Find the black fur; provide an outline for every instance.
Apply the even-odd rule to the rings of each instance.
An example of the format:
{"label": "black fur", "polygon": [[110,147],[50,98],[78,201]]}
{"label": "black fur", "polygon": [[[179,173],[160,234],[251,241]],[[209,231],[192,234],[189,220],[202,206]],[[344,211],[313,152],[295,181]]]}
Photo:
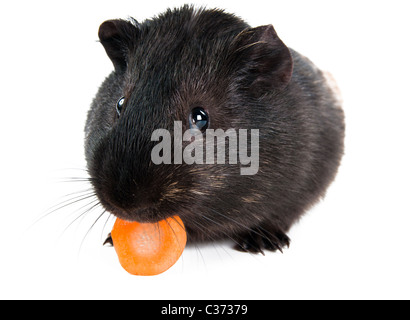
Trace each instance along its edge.
{"label": "black fur", "polygon": [[[286,233],[301,215],[322,197],[335,176],[343,153],[344,127],[343,111],[321,72],[306,58],[286,47],[276,34],[272,26],[252,28],[239,18],[219,10],[196,9],[186,6],[180,9],[170,10],[155,18],[139,23],[134,20],[112,20],[102,24],[99,31],[100,39],[116,70],[103,82],[88,114],[85,149],[89,172],[97,195],[105,208],[120,218],[145,222],[157,221],[173,215],[179,215],[185,224],[189,242],[218,240],[229,238],[236,242],[236,249],[252,252],[281,249],[290,243]],[[239,173],[240,165],[154,165],[151,161],[151,150],[156,143],[149,140],[154,129],[161,128],[168,129],[172,134],[174,121],[183,121],[183,130],[187,130],[189,110],[198,106],[205,108],[210,116],[210,128],[259,129],[260,161],[257,175],[244,176]],[[126,101],[121,116],[117,116],[116,103],[124,95]]]}

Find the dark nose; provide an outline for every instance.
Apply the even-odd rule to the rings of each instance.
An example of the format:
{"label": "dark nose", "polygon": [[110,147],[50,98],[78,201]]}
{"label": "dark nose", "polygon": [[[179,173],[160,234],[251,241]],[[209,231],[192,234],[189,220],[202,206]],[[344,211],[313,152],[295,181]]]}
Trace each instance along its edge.
{"label": "dark nose", "polygon": [[150,155],[150,152],[144,152],[138,148],[138,144],[127,141],[127,144],[121,143],[115,139],[107,139],[99,148],[95,154],[98,154],[90,170],[94,187],[97,195],[106,210],[123,219],[129,220],[142,221],[153,220],[157,209],[161,193],[161,184],[155,181],[150,162],[150,158],[146,158],[146,154]]}
{"label": "dark nose", "polygon": [[110,212],[120,218],[131,221],[148,222],[158,221],[158,210],[160,195],[161,191],[151,186],[151,181],[144,180],[139,180],[137,176],[130,169],[117,169],[117,170],[102,174],[103,179],[96,179],[95,184],[98,185],[96,192],[102,205]]}

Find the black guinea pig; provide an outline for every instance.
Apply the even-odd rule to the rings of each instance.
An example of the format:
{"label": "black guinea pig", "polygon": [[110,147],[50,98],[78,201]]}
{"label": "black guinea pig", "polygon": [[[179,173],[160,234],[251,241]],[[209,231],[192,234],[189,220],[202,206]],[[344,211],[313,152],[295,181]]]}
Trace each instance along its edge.
{"label": "black guinea pig", "polygon": [[[255,253],[265,250],[282,250],[290,241],[286,234],[294,222],[324,195],[328,186],[334,179],[343,154],[344,144],[344,115],[339,101],[323,73],[306,58],[288,47],[282,42],[271,25],[253,28],[239,18],[220,10],[197,9],[185,5],[140,23],[133,19],[105,21],[99,28],[99,38],[114,66],[114,70],[103,82],[89,111],[85,129],[85,151],[90,181],[103,207],[117,217],[130,221],[155,222],[177,214],[184,222],[188,237],[188,243],[231,239],[238,250]],[[181,142],[181,147],[187,147],[200,134],[203,141],[208,142],[207,131],[219,129],[236,133],[245,130],[247,139],[252,129],[257,129],[257,145],[237,151],[238,157],[249,155],[254,149],[258,156],[252,172],[243,175],[244,164],[237,160],[227,162],[228,157],[237,155],[226,150],[226,161],[199,161],[188,163],[175,154],[162,149],[163,163],[153,163],[152,154],[161,139],[153,140],[153,134],[157,129],[168,130],[172,139],[176,139],[175,126],[178,122],[183,132],[194,132],[190,138]],[[231,135],[221,141],[228,148]]]}

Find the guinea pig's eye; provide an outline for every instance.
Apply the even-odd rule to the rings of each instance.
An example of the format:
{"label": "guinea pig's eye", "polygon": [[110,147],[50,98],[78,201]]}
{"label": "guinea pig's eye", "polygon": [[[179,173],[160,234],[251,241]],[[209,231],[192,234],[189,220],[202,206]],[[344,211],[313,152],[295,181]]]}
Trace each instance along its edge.
{"label": "guinea pig's eye", "polygon": [[120,116],[125,102],[125,97],[120,98],[117,102],[116,107],[116,108],[118,116]]}
{"label": "guinea pig's eye", "polygon": [[189,116],[189,124],[191,129],[198,129],[202,131],[203,133],[208,127],[209,121],[209,117],[205,110],[203,108],[199,107],[195,107],[191,112]]}

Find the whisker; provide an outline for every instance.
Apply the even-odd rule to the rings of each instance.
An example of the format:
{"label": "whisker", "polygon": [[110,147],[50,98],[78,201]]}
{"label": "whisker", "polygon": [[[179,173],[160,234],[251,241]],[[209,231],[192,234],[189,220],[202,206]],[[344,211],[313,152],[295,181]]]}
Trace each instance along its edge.
{"label": "whisker", "polygon": [[[86,189],[70,193],[63,196],[61,198],[62,201],[58,203],[55,205],[51,206],[48,210],[50,210],[65,203],[80,197],[88,195],[95,194],[93,189],[91,188],[87,188],[89,189]],[[66,198],[70,197],[72,198],[69,198],[69,199],[64,200],[62,199]],[[72,197],[71,196],[74,196]]]}
{"label": "whisker", "polygon": [[[197,221],[192,220],[191,223],[192,223],[203,229],[207,229],[206,226],[203,225]],[[235,240],[235,239],[230,236],[226,234],[227,239],[228,238],[234,243],[238,245],[240,244]],[[232,255],[229,252],[223,245],[221,245],[222,249],[227,253],[230,258],[233,259]],[[216,234],[216,232],[208,229],[207,231]],[[212,242],[213,245],[216,250],[215,244],[216,243]],[[252,255],[252,256],[255,260],[257,258]],[[199,250],[199,248],[195,243],[195,248],[196,246]],[[215,221],[209,220],[213,222]],[[203,215],[202,217],[204,217]]]}
{"label": "whisker", "polygon": [[[232,255],[230,253],[225,247],[222,243],[218,245],[220,246],[219,247],[223,249],[226,254],[232,259],[233,259]],[[214,248],[217,253],[219,258],[222,260],[222,258],[218,251],[218,249],[215,243],[212,243]]]}
{"label": "whisker", "polygon": [[[171,225],[168,220],[165,220],[165,221],[168,225],[169,227],[172,231],[176,240],[177,240],[179,247],[179,249],[183,249],[183,248],[179,240],[179,239],[176,234],[175,231]],[[179,223],[177,224],[181,227],[182,227]],[[175,218],[174,221],[177,221]],[[183,228],[184,230],[186,229],[184,228]]]}
{"label": "whisker", "polygon": [[[224,226],[220,223],[219,223],[214,220],[209,218],[204,215],[200,215],[200,217],[205,219],[215,224],[224,228]],[[240,245],[237,240],[232,237],[226,233],[225,234],[226,238],[227,237],[236,244],[239,245]],[[208,231],[209,233],[209,230]]]}
{"label": "whisker", "polygon": [[[80,244],[79,250],[79,254],[81,250],[85,240],[92,229],[98,221],[106,212],[105,208],[102,212],[93,223],[89,228],[87,231]],[[94,205],[91,209],[94,207],[95,207]]]}
{"label": "whisker", "polygon": [[51,210],[55,208],[63,205],[66,204],[66,203],[80,198],[91,195],[95,195],[94,191],[90,188],[85,190],[75,192],[65,195],[62,197],[60,198],[63,199],[72,196],[71,198],[64,200],[60,202],[55,205],[51,206],[48,210]]}
{"label": "whisker", "polygon": [[[224,227],[223,224],[219,223],[214,220],[207,217],[203,215],[200,215],[200,217],[205,218],[209,221],[210,221],[220,226]],[[240,247],[241,247],[241,244],[235,239],[226,233],[225,234],[226,238],[227,237],[237,245]],[[259,234],[259,233],[249,228],[246,228],[257,234]],[[254,257],[255,259],[257,258],[253,255],[250,256]],[[243,226],[242,224],[238,223],[239,225]],[[260,235],[263,237],[266,237],[262,235]],[[232,221],[234,221],[233,219]]]}
{"label": "whisker", "polygon": [[93,181],[94,179],[90,177],[83,177],[85,178],[79,177],[69,177],[67,178],[62,178],[57,180],[57,182],[89,182]]}
{"label": "whisker", "polygon": [[89,172],[87,168],[63,168],[55,170],[60,172],[64,171],[79,171],[84,172],[88,174]]}
{"label": "whisker", "polygon": [[201,251],[201,250],[197,244],[195,244],[196,252],[199,253],[200,256],[202,260],[204,266],[206,267],[206,263]]}
{"label": "whisker", "polygon": [[80,202],[89,199],[93,197],[96,197],[95,193],[90,191],[90,192],[79,195],[76,196],[61,202],[51,207],[41,216],[37,219],[31,224],[30,228],[32,227],[47,217],[56,212],[62,209]]}
{"label": "whisker", "polygon": [[180,229],[184,229],[185,231],[185,226],[178,221],[175,217],[175,216],[170,217],[182,228]]}
{"label": "whisker", "polygon": [[[97,199],[93,201],[80,208],[77,210],[75,211],[78,211],[83,208],[90,205],[92,206],[88,208],[84,211],[78,216],[66,227],[65,228],[60,236],[61,237],[76,221],[82,217],[83,220],[84,216],[100,204],[98,200],[99,199]],[[80,222],[81,224],[81,221]]]}
{"label": "whisker", "polygon": [[158,235],[158,243],[161,243],[161,229],[159,227],[159,223],[155,223],[155,225]]}
{"label": "whisker", "polygon": [[[202,260],[204,266],[206,267],[206,265],[205,260],[199,247],[197,243],[194,243],[194,245],[196,249],[197,254],[199,253],[200,256]],[[205,227],[198,222],[197,222],[193,220],[194,221],[190,221],[197,226],[202,229],[205,229]]]}
{"label": "whisker", "polygon": [[102,241],[103,238],[107,236],[103,236],[105,235],[103,234],[105,230],[109,220],[111,220],[109,219],[113,217],[113,216],[110,212],[106,211],[108,214],[108,216],[103,226],[100,237],[101,241]]}
{"label": "whisker", "polygon": [[[239,222],[234,219],[215,210],[211,208],[210,207],[211,211],[212,211],[216,213],[222,217],[227,219],[246,229],[251,232],[256,234],[269,241],[273,246],[277,247],[277,245],[275,244],[265,235],[261,233],[256,230],[249,227]],[[274,236],[267,230],[263,228],[258,226],[258,228],[262,230],[268,234]]]}

